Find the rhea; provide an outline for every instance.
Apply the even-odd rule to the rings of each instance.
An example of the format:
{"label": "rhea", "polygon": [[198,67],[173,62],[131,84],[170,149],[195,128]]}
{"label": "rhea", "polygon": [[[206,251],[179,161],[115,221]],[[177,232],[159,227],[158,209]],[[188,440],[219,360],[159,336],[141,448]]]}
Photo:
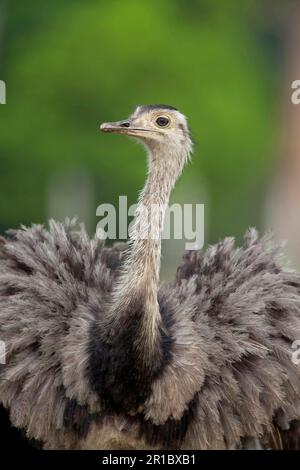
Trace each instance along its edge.
{"label": "rhea", "polygon": [[[39,225],[10,231],[0,244],[0,338],[6,345],[6,364],[0,366],[0,401],[9,411],[11,424],[26,431],[27,436],[40,441],[45,448],[108,449],[232,449],[247,447],[300,447],[300,370],[292,359],[292,343],[300,337],[300,274],[284,267],[280,258],[280,251],[268,236],[258,240],[255,230],[247,230],[243,247],[235,248],[233,238],[228,238],[207,250],[186,252],[173,282],[165,285],[160,283],[161,237],[165,211],[173,188],[192,152],[192,142],[186,117],[173,107],[164,105],[138,106],[128,120],[100,125],[103,132],[131,136],[142,142],[147,149],[148,177],[139,198],[134,226],[128,243],[108,247],[95,238],[90,239],[82,226],[78,230],[74,221],[49,222],[49,230]],[[159,208],[154,225],[154,236],[148,236],[144,209]]]}

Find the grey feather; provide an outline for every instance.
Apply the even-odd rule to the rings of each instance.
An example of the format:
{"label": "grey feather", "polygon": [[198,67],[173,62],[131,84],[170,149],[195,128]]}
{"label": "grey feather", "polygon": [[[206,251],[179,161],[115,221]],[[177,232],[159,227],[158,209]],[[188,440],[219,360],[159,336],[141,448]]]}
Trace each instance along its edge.
{"label": "grey feather", "polygon": [[156,204],[165,211],[172,190],[190,156],[192,143],[186,117],[170,106],[156,105],[138,108],[128,120],[101,124],[103,132],[128,134],[142,141],[148,150],[148,177],[137,206],[137,214],[128,245],[119,244],[108,247],[96,239],[90,239],[83,227],[76,228],[75,221],[50,222],[48,230],[38,225],[13,231],[0,240],[0,340],[6,344],[6,364],[0,365],[0,401],[9,411],[12,424],[25,430],[28,437],[40,440],[45,448],[76,449],[187,449],[290,448],[300,446],[300,368],[292,360],[292,343],[300,338],[300,274],[284,266],[281,251],[268,236],[258,240],[255,230],[248,230],[242,248],[236,248],[231,237],[206,250],[187,252],[172,284],[161,285],[159,279],[163,218],[160,214],[155,223],[157,238],[139,237],[138,229],[145,236],[145,207],[149,212]]}
{"label": "grey feather", "polygon": [[[107,414],[97,396],[89,385],[87,347],[90,327],[101,304],[110,292],[125,251],[123,245],[107,248],[95,239],[90,240],[83,227],[76,233],[74,222],[58,223],[51,220],[49,231],[40,226],[12,231],[1,246],[0,281],[0,338],[7,346],[7,364],[0,367],[0,400],[10,411],[11,421],[15,426],[26,429],[28,436],[42,440],[46,447],[83,448],[98,445],[96,436],[110,428],[110,443],[122,439],[139,448],[147,447],[147,440],[137,431],[147,423],[153,423],[158,428],[169,420],[180,420],[192,399],[194,403],[186,432],[179,445],[175,438],[175,446],[196,449],[238,447],[244,437],[267,438],[274,427],[273,419],[278,409],[288,421],[300,419],[300,370],[291,360],[291,344],[300,335],[300,274],[281,267],[278,250],[267,237],[259,241],[254,230],[247,233],[244,246],[236,250],[233,239],[227,239],[203,252],[188,252],[180,266],[174,283],[160,288],[159,297],[170,318],[169,332],[173,339],[170,361],[153,385],[151,394],[138,411],[142,418],[141,423],[121,413]],[[81,419],[90,423],[87,434],[79,436],[65,425],[64,415],[71,399],[81,411]]]}

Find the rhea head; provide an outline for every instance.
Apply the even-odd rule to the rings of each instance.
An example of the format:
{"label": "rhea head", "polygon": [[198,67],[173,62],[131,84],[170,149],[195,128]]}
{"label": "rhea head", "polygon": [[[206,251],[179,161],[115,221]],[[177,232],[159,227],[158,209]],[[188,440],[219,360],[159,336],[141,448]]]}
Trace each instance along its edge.
{"label": "rhea head", "polygon": [[186,117],[175,108],[171,106],[159,104],[161,105],[148,105],[138,106],[133,113],[128,119],[115,122],[103,123],[100,128],[103,132],[109,133],[124,134],[135,138],[142,142],[150,151],[150,159],[154,160],[158,159],[166,163],[177,162],[178,170],[183,168],[191,153],[192,149],[192,141]]}

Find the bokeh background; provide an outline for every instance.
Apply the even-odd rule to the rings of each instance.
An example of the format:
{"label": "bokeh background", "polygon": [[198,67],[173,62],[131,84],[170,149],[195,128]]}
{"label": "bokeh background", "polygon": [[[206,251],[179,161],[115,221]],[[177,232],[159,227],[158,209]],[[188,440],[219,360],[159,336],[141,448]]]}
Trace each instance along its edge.
{"label": "bokeh background", "polygon": [[[145,178],[145,160],[142,149],[133,142],[118,136],[103,136],[98,130],[101,121],[125,119],[137,104],[166,103],[177,107],[187,115],[197,144],[192,163],[186,170],[173,195],[172,202],[205,203],[205,244],[212,243],[226,235],[234,235],[240,243],[244,232],[249,225],[256,226],[262,231],[272,227],[279,238],[287,238],[289,254],[295,264],[300,264],[300,107],[291,104],[291,82],[300,78],[300,6],[298,1],[283,0],[188,0],[63,0],[39,1],[0,0],[0,78],[7,84],[7,105],[0,105],[0,231],[23,224],[45,223],[50,216],[60,219],[77,214],[86,224],[90,233],[94,233],[97,225],[96,208],[100,203],[109,202],[117,205],[119,195],[128,195],[129,203],[134,203]],[[163,249],[163,277],[168,278],[180,259],[179,242],[165,242]]]}

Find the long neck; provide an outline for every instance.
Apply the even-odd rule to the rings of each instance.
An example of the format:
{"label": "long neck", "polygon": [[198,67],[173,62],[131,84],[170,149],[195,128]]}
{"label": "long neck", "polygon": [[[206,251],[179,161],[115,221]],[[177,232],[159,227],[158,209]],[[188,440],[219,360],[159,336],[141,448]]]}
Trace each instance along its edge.
{"label": "long neck", "polygon": [[[182,169],[184,156],[172,151],[172,156],[166,155],[158,149],[153,149],[149,159],[149,171],[147,181],[138,201],[135,222],[130,234],[129,250],[122,271],[115,283],[107,309],[95,325],[95,329],[91,333],[94,342],[91,348],[91,370],[94,386],[102,401],[117,409],[136,411],[149,394],[151,389],[151,384],[163,366],[166,352],[164,345],[171,344],[160,314],[158,299],[161,246],[161,238],[165,209],[168,203],[171,191]],[[153,215],[150,225],[147,221],[151,211]]]}
{"label": "long neck", "polygon": [[129,322],[134,322],[136,326],[135,337],[135,343],[138,350],[146,361],[158,353],[159,345],[160,331],[162,324],[157,297],[159,285],[159,281],[161,250],[161,237],[163,226],[165,210],[168,204],[171,191],[181,170],[174,168],[167,167],[168,158],[154,149],[149,157],[149,168],[147,180],[138,202],[135,221],[130,234],[129,249],[128,257],[118,280],[115,290],[112,295],[113,314],[116,321],[122,324]]}

